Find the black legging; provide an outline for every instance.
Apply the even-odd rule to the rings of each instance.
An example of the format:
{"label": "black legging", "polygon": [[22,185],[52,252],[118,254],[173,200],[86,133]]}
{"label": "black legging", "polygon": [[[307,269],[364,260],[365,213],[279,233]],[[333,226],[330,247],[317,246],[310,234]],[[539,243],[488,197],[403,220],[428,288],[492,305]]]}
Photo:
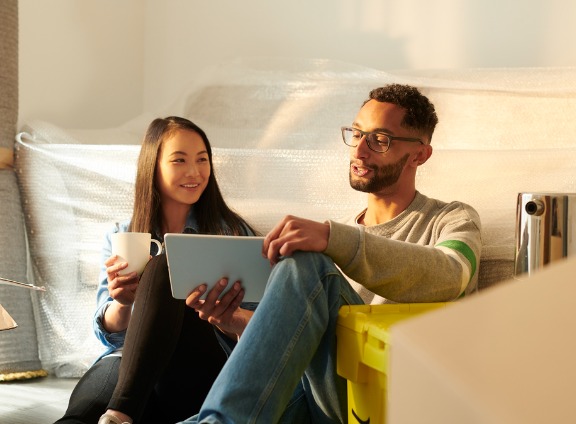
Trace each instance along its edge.
{"label": "black legging", "polygon": [[[98,417],[108,408],[121,411],[132,417],[135,423],[173,423],[189,417],[198,411],[213,382],[226,360],[226,356],[216,337],[213,326],[200,319],[195,311],[185,305],[184,300],[174,299],[171,294],[166,256],[162,254],[151,259],[142,274],[137,292],[133,313],[127,332],[116,386],[113,393],[107,392],[109,403],[100,410]],[[63,422],[83,422],[79,421],[58,421]]]}
{"label": "black legging", "polygon": [[108,356],[96,362],[85,374],[84,374],[75,387],[71,395],[67,409],[63,417],[59,419],[56,423],[61,424],[95,424],[101,415],[105,412],[107,405],[114,390],[118,377],[118,370],[120,362],[120,356]]}

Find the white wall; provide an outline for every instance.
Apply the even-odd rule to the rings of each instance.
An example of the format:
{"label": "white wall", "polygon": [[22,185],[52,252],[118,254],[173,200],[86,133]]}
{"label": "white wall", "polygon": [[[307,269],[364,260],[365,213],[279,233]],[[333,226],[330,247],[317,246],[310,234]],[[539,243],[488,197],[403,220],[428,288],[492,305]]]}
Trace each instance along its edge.
{"label": "white wall", "polygon": [[281,56],[336,59],[384,70],[501,67],[576,66],[576,27],[572,23],[576,13],[576,3],[560,0],[295,0],[283,2],[266,0],[85,0],[20,0],[20,124],[36,117],[69,128],[102,128],[118,125],[146,110],[154,110],[172,101],[178,94],[205,66],[244,56]]}
{"label": "white wall", "polygon": [[42,119],[69,128],[91,128],[116,126],[142,111],[145,40],[145,8],[140,0],[108,0],[88,1],[66,0],[19,0],[19,123],[35,119]]}

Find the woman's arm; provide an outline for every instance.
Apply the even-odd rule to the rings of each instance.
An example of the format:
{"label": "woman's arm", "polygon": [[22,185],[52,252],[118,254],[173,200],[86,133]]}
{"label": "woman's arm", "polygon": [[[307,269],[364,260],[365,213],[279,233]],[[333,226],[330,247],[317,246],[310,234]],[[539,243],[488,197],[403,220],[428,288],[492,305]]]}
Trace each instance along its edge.
{"label": "woman's arm", "polygon": [[239,339],[251,318],[254,312],[240,307],[244,296],[244,291],[239,281],[235,282],[230,289],[221,297],[221,295],[228,285],[228,280],[224,277],[209,291],[205,299],[200,299],[208,287],[204,284],[198,287],[190,294],[186,300],[186,304],[197,311],[200,318],[206,320],[232,339]]}
{"label": "woman's arm", "polygon": [[113,300],[106,309],[102,322],[105,329],[109,332],[118,332],[127,329],[130,320],[132,307],[136,294],[136,290],[138,286],[138,274],[134,272],[121,276],[117,274],[122,270],[126,268],[128,264],[124,262],[116,262],[118,257],[114,255],[105,261],[109,295]]}
{"label": "woman's arm", "polygon": [[110,236],[113,232],[126,231],[128,223],[124,223],[106,234],[102,251],[102,264],[100,268],[100,281],[97,292],[97,308],[94,318],[94,332],[104,345],[114,348],[122,347],[124,340],[124,335],[130,319],[136,290],[138,284],[137,273],[132,273],[121,277],[116,274],[128,265],[121,262],[115,263],[117,258],[111,254],[111,241]]}

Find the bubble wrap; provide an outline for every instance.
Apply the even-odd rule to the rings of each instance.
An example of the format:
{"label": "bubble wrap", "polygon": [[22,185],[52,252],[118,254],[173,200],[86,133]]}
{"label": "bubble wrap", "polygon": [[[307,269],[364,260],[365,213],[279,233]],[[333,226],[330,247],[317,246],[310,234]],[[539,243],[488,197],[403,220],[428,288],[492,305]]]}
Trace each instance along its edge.
{"label": "bubble wrap", "polygon": [[417,174],[417,188],[426,195],[448,201],[461,200],[477,208],[483,222],[483,257],[480,267],[480,284],[483,288],[512,276],[513,267],[516,196],[521,191],[576,192],[576,148],[572,139],[576,131],[576,73],[574,69],[433,71],[416,73],[387,73],[343,63],[320,60],[256,59],[234,61],[208,70],[182,92],[172,105],[136,118],[120,127],[103,130],[64,130],[44,121],[30,121],[17,141],[16,167],[21,192],[36,283],[47,287],[47,292],[34,294],[41,363],[61,376],[79,375],[102,350],[91,331],[100,256],[104,233],[117,221],[131,217],[132,189],[140,140],[150,120],[171,114],[186,116],[205,129],[213,145],[215,173],[227,202],[264,234],[282,216],[289,213],[319,220],[337,219],[359,212],[365,205],[365,195],[351,190],[348,183],[348,152],[341,140],[339,126],[350,124],[370,89],[392,81],[417,85],[435,103],[440,121],[433,139],[434,154]]}
{"label": "bubble wrap", "polygon": [[44,368],[61,377],[80,376],[104,349],[92,332],[92,317],[96,307],[96,292],[104,233],[112,228],[114,220],[130,216],[133,193],[134,166],[138,152],[138,146],[94,146],[61,144],[40,144],[36,146],[17,142],[16,147],[18,175],[28,235],[34,283],[47,287],[46,292],[33,293],[40,359]]}

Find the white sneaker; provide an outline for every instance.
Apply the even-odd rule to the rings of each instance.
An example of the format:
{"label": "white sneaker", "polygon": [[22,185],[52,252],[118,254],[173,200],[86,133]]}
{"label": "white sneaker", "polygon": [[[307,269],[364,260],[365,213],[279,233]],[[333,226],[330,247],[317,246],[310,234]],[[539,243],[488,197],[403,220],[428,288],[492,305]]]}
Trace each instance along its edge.
{"label": "white sneaker", "polygon": [[98,422],[98,424],[132,424],[128,422],[123,422],[120,418],[108,413],[104,413],[100,418]]}

